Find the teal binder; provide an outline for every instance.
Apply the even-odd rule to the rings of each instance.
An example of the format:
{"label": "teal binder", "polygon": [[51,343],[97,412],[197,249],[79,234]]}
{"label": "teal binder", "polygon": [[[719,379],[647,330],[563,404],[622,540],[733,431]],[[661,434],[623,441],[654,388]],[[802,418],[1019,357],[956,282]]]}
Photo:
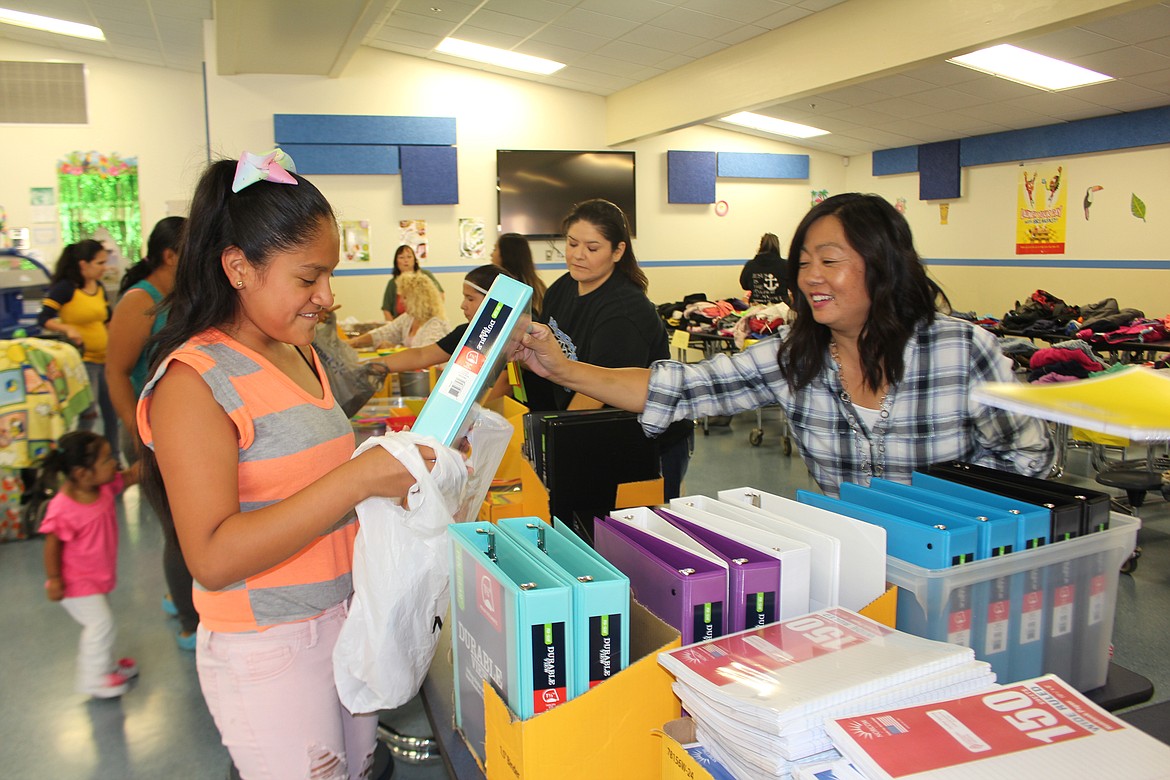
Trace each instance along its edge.
{"label": "teal binder", "polygon": [[434,437],[447,446],[455,446],[468,430],[472,408],[494,384],[505,363],[513,341],[523,335],[523,329],[529,319],[532,288],[501,274],[496,278],[465,332],[463,339],[445,368],[412,427],[413,433]]}
{"label": "teal binder", "polygon": [[497,524],[500,530],[517,541],[528,553],[542,558],[572,589],[572,632],[574,640],[570,648],[574,670],[569,692],[571,698],[610,678],[629,664],[629,612],[630,590],[629,579],[593,550],[578,542],[580,537],[563,525],[553,527],[536,517],[503,519]]}
{"label": "teal binder", "polygon": [[452,563],[451,603],[456,724],[473,750],[484,758],[485,729],[482,680],[490,680],[510,707],[522,720],[566,702],[572,671],[571,591],[548,566],[522,549],[511,537],[499,532],[491,523],[477,522],[448,525]]}

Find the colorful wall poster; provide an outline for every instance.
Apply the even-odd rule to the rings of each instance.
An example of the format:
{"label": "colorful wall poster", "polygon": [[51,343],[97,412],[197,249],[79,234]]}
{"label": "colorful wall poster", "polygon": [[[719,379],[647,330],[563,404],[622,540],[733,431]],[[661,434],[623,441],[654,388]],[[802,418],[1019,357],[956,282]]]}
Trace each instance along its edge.
{"label": "colorful wall poster", "polygon": [[465,259],[482,261],[486,254],[486,236],[483,218],[459,218],[459,251],[461,259]]}
{"label": "colorful wall poster", "polygon": [[1016,254],[1064,254],[1065,244],[1067,216],[1067,184],[1063,165],[1040,164],[1021,168],[1017,192]]}
{"label": "colorful wall poster", "polygon": [[401,243],[412,247],[418,260],[421,261],[427,259],[427,243],[426,220],[399,220]]}
{"label": "colorful wall poster", "polygon": [[370,237],[369,222],[365,220],[341,221],[341,262],[358,263],[370,263]]}

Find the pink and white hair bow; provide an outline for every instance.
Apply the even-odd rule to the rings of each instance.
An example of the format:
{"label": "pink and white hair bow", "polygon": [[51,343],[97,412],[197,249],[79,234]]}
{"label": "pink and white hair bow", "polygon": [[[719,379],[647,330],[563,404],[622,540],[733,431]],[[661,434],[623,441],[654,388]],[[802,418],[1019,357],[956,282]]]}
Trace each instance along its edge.
{"label": "pink and white hair bow", "polygon": [[261,154],[243,153],[237,164],[231,190],[236,193],[256,182],[265,180],[277,183],[296,185],[298,183],[291,173],[295,173],[296,169],[292,158],[278,147],[269,152]]}

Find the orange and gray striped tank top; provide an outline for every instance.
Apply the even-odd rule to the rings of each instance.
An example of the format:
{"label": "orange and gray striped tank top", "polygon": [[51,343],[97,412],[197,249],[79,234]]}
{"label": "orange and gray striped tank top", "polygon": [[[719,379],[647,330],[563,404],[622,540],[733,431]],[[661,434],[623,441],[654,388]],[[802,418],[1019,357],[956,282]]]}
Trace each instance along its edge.
{"label": "orange and gray striped tank top", "polygon": [[[210,329],[194,337],[169,355],[145,387],[137,411],[140,434],[147,446],[153,446],[149,422],[151,392],[170,364],[176,360],[196,369],[237,430],[239,458],[238,462],[240,511],[258,510],[292,495],[350,458],[355,446],[351,425],[335,400],[315,351],[314,366],[325,388],[323,400],[312,397],[265,358],[217,329]],[[260,631],[275,625],[311,619],[351,595],[352,553],[358,524],[353,510],[333,528],[279,565],[220,590],[211,591],[194,582],[194,603],[205,629],[226,632]]]}

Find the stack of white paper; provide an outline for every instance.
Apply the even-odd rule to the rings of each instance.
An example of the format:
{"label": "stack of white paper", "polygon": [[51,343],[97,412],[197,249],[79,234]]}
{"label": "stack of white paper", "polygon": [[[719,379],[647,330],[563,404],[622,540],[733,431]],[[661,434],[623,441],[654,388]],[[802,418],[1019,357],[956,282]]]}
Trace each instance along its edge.
{"label": "stack of white paper", "polygon": [[838,748],[864,776],[873,780],[900,778],[930,778],[934,780],[983,780],[987,778],[1095,778],[1112,777],[1141,780],[1167,777],[1170,772],[1170,747],[1103,711],[1057,677],[1050,675],[930,705],[883,709],[869,714],[831,720],[825,726]]}
{"label": "stack of white paper", "polygon": [[924,639],[899,632],[843,608],[833,608],[659,654],[659,662],[677,678],[673,688],[694,721],[701,740],[732,773],[746,777],[789,778],[798,764],[832,757],[833,744],[823,728],[826,719],[882,708],[935,701],[990,688],[996,679],[988,664],[974,660],[972,649]]}

